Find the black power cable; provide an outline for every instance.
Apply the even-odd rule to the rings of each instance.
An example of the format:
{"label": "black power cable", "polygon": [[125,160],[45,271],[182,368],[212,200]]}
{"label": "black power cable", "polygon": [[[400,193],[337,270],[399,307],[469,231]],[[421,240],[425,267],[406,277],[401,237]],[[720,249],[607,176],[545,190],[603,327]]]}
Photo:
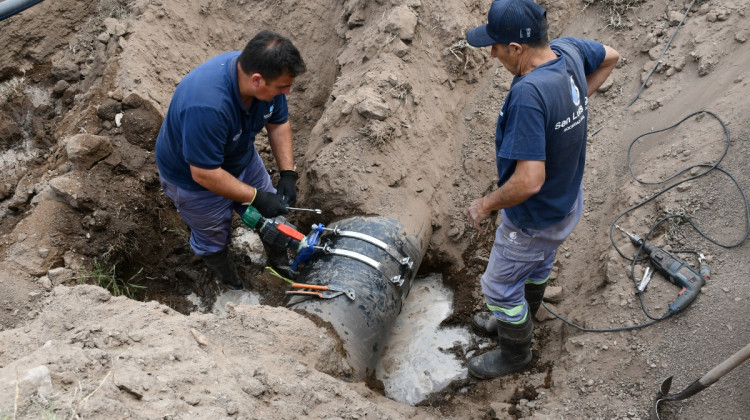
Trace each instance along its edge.
{"label": "black power cable", "polygon": [[[637,262],[644,260],[648,257],[640,257],[643,246],[654,231],[663,223],[672,219],[678,218],[686,222],[705,239],[721,247],[729,249],[739,246],[745,242],[750,235],[750,208],[746,194],[737,180],[729,172],[718,166],[727,154],[731,139],[727,126],[717,115],[710,111],[702,110],[690,114],[676,123],[664,128],[647,132],[637,137],[630,143],[627,156],[627,165],[631,174],[636,181],[645,185],[654,185],[666,183],[695,168],[706,168],[706,170],[677,182],[665,188],[639,203],[626,210],[616,217],[610,226],[609,236],[612,244],[620,256],[631,262],[631,274],[634,284],[637,288],[635,272],[635,266]],[[632,258],[625,256],[615,242],[613,235],[613,231],[618,220],[632,211],[646,204],[679,185],[706,175],[713,170],[717,170],[730,178],[737,188],[743,200],[745,215],[745,232],[742,238],[734,243],[725,244],[712,238],[705,233],[688,217],[681,215],[670,215],[658,220],[645,236],[636,256]],[[721,124],[726,140],[725,146],[722,155],[712,164],[698,164],[688,167],[665,179],[654,182],[643,181],[634,174],[631,164],[631,152],[634,145],[637,141],[649,135],[659,133],[674,128],[690,118],[701,114],[707,114],[714,118]],[[543,303],[544,308],[565,323],[584,332],[612,332],[639,329],[669,318],[674,313],[669,311],[661,317],[655,317],[650,314],[645,306],[642,293],[637,293],[644,313],[651,321],[636,325],[603,329],[588,329],[575,324],[552,311]],[[698,253],[693,250],[681,250],[672,252],[689,253]]]}
{"label": "black power cable", "polygon": [[[696,0],[693,0],[687,9],[681,20],[675,29],[658,59],[653,67],[645,78],[635,96],[625,107],[618,116],[626,109],[633,105],[640,96],[640,95],[646,86],[652,75],[661,63],[662,59],[668,50],[674,38],[684,22],[693,6]],[[591,135],[592,137],[602,130],[611,119],[597,129],[593,131]]]}

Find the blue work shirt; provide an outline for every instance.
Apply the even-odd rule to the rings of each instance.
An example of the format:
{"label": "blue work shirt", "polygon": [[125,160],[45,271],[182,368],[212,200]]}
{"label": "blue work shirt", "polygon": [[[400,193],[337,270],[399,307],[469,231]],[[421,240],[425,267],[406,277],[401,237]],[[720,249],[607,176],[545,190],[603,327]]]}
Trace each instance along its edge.
{"label": "blue work shirt", "polygon": [[287,100],[283,93],[266,102],[254,99],[248,110],[242,102],[237,79],[237,62],[240,52],[235,51],[222,54],[205,62],[186,75],[176,88],[156,142],[155,154],[160,176],[171,183],[188,190],[206,190],[194,181],[190,172],[190,165],[204,169],[222,168],[236,177],[249,165],[263,165],[263,161],[254,162],[255,152],[255,137],[267,123],[280,124],[288,120]]}
{"label": "blue work shirt", "polygon": [[513,174],[518,160],[545,161],[546,179],[540,191],[521,204],[505,209],[505,213],[518,228],[542,229],[562,220],[570,211],[577,197],[582,180],[585,161],[585,149],[587,138],[587,86],[586,75],[591,73],[601,65],[606,53],[603,45],[596,42],[567,37],[550,41],[550,47],[559,57],[537,67],[528,74],[514,77],[498,119],[496,134],[496,159],[499,178],[498,186],[502,186]]}

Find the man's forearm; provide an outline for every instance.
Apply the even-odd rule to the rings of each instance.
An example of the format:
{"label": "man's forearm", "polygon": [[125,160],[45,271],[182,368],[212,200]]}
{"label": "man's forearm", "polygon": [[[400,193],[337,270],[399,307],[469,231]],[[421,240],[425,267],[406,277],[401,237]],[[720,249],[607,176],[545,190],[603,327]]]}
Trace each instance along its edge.
{"label": "man's forearm", "polygon": [[212,169],[203,169],[192,166],[190,168],[193,179],[200,185],[216,194],[237,202],[242,203],[250,202],[254,199],[256,192],[254,187],[244,183],[223,169],[222,168]]}
{"label": "man's forearm", "polygon": [[470,223],[476,228],[481,230],[480,223],[489,216],[491,212],[517,205],[524,202],[539,191],[544,183],[546,174],[544,161],[517,161],[514,173],[501,187],[485,196],[470,203],[467,213]]}
{"label": "man's forearm", "polygon": [[520,182],[512,177],[507,182],[497,189],[486,195],[483,199],[483,206],[490,212],[512,207],[522,203],[538,192],[538,188],[532,188],[527,184]]}
{"label": "man's forearm", "polygon": [[620,57],[619,53],[611,47],[604,45],[605,51],[605,58],[598,68],[593,72],[586,76],[588,88],[587,96],[591,96],[604,82],[609,76],[615,67],[616,64]]}
{"label": "man's forearm", "polygon": [[269,142],[278,167],[280,171],[287,170],[295,170],[294,162],[293,143],[291,125],[288,121],[282,124],[267,124],[266,128],[268,133]]}

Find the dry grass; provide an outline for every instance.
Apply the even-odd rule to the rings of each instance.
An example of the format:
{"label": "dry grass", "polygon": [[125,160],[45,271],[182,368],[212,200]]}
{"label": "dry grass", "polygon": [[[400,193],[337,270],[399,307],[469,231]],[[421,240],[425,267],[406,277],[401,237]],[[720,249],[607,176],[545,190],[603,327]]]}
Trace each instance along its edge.
{"label": "dry grass", "polygon": [[608,16],[608,21],[607,25],[617,29],[621,28],[623,16],[629,12],[638,8],[641,4],[645,3],[645,0],[586,0],[586,8],[590,5],[597,5],[605,11],[605,16]]}
{"label": "dry grass", "polygon": [[25,83],[25,77],[14,77],[7,81],[0,83],[0,104],[3,104],[16,97],[17,95],[22,94],[23,86]]}

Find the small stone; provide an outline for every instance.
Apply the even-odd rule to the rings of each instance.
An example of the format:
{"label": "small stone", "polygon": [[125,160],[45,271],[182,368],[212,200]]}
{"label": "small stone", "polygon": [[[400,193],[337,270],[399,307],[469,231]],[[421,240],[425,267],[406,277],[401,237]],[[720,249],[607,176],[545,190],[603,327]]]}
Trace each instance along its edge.
{"label": "small stone", "polygon": [[684,18],[684,14],[681,13],[676,11],[670,11],[668,14],[668,21],[670,26],[675,26],[679,24],[682,20]]}
{"label": "small stone", "polygon": [[52,283],[48,276],[43,276],[39,278],[38,282],[44,289],[48,291],[52,289]]}
{"label": "small stone", "polygon": [[231,403],[227,404],[226,411],[229,416],[233,416],[237,414],[239,411],[239,407],[238,403],[234,402],[229,402]]}

